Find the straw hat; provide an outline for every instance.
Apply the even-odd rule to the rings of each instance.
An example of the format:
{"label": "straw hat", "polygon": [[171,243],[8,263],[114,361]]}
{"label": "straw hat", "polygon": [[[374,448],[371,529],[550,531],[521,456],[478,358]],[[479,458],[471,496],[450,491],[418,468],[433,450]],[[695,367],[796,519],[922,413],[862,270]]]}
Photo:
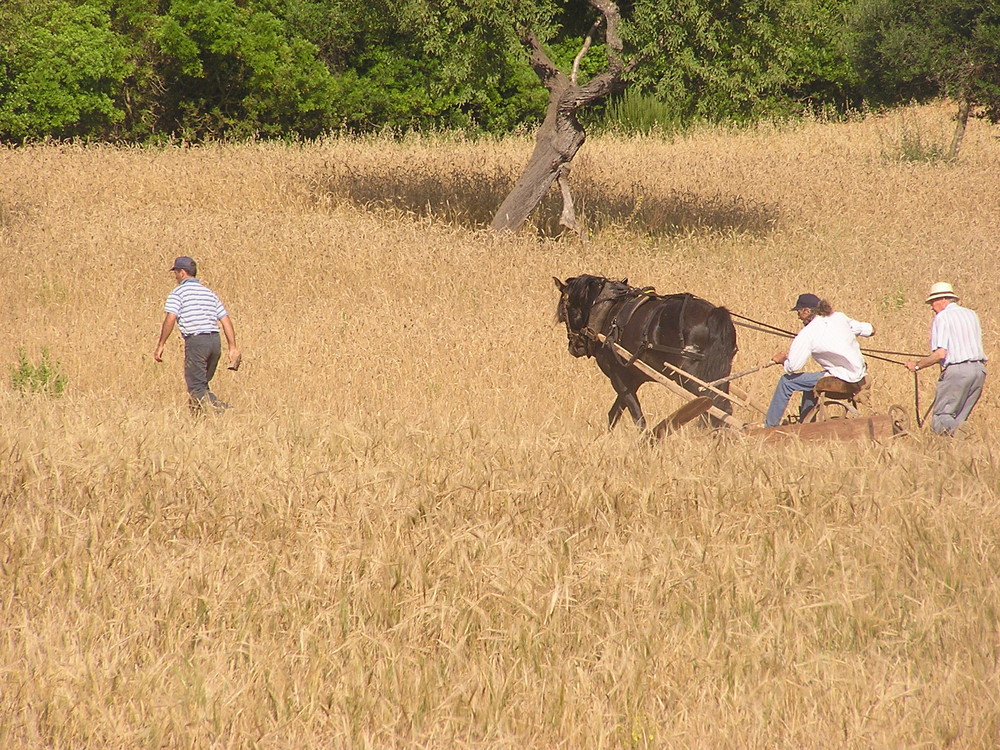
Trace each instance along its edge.
{"label": "straw hat", "polygon": [[955,293],[951,284],[944,282],[937,282],[931,285],[929,294],[924,303],[930,303],[935,300],[945,298],[958,299],[958,295]]}

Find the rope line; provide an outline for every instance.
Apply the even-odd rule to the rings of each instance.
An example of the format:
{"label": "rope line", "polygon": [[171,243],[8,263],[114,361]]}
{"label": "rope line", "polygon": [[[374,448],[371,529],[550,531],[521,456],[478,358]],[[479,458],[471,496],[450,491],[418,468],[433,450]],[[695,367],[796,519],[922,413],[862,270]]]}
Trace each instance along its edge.
{"label": "rope line", "polygon": [[923,354],[916,354],[905,352],[901,352],[885,350],[871,349],[863,349],[861,350],[869,354],[869,352],[873,353],[890,355],[901,356],[911,358],[918,359],[924,356]]}
{"label": "rope line", "polygon": [[791,337],[795,337],[793,333],[784,329],[735,313],[730,310],[730,315],[735,318],[739,318],[740,319],[769,330],[778,333]]}
{"label": "rope line", "polygon": [[[795,334],[787,330],[730,311],[731,316],[747,322],[736,324],[749,329],[764,333],[790,338],[794,338]],[[895,364],[904,365],[904,362],[877,355],[890,355],[914,359],[918,359],[924,355],[898,351],[871,349],[862,347],[861,351],[871,358]]]}

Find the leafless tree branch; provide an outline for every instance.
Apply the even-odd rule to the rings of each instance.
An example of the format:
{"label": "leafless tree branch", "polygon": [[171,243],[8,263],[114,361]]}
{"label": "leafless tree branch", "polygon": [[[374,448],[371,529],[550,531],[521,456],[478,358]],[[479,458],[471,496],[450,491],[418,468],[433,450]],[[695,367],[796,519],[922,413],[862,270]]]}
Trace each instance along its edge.
{"label": "leafless tree branch", "polygon": [[[563,197],[563,211],[559,222],[565,227],[575,231],[585,240],[586,236],[577,222],[568,176],[570,163],[586,139],[584,129],[577,116],[578,110],[626,86],[625,76],[636,63],[624,64],[622,60],[622,43],[618,33],[620,11],[614,0],[588,0],[589,4],[601,14],[593,25],[575,59],[569,76],[560,71],[545,51],[539,39],[530,29],[523,30],[519,35],[530,56],[530,64],[549,93],[549,102],[545,118],[536,136],[535,148],[526,166],[494,216],[491,226],[495,231],[516,231],[547,193],[553,183],[557,183]],[[582,85],[577,83],[580,64],[592,44],[594,32],[604,24],[608,58],[607,68]]]}
{"label": "leafless tree branch", "polygon": [[581,48],[574,60],[570,79],[572,84],[576,86],[578,76],[579,66],[582,60],[589,50],[592,44],[594,32],[598,29],[604,19],[598,18],[594,23],[590,31],[587,35]]}

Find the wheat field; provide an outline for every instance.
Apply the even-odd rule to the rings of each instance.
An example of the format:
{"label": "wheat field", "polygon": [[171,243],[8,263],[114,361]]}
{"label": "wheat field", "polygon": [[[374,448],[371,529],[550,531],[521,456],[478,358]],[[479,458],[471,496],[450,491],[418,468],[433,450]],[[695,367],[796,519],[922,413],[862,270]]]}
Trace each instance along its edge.
{"label": "wheat field", "polygon": [[[757,320],[791,330],[795,295],[810,290],[877,329],[872,348],[926,354],[930,313],[922,299],[932,281],[949,280],[983,320],[988,355],[997,357],[1000,128],[972,122],[958,163],[900,160],[901,147],[913,135],[947,141],[952,107],[942,104],[838,123],[816,121],[733,130],[705,127],[673,140],[592,137],[576,159],[572,177],[589,242],[543,232],[552,208],[518,236],[493,236],[482,226],[532,147],[528,137],[481,142],[446,136],[144,149],[48,144],[0,151],[0,255],[4,268],[0,364],[49,355],[66,381],[62,396],[22,393],[0,370],[0,746],[14,748],[660,748],[988,748],[1000,744],[1000,450],[1000,400],[990,378],[966,440],[943,439],[915,427],[914,377],[899,365],[871,360],[873,411],[899,404],[911,415],[911,434],[881,443],[764,443],[695,425],[652,445],[629,423],[607,432],[612,390],[593,362],[569,357],[552,279],[593,272],[670,292],[689,291]],[[176,331],[160,365],[152,360],[175,255],[190,254],[230,310],[245,359],[240,372],[219,371],[213,389],[235,408],[217,417],[194,418],[186,408]],[[757,365],[788,342],[740,327],[736,370]],[[657,421],[681,405],[679,398],[651,383],[639,393],[648,418]],[[770,369],[739,381],[759,402],[768,400],[777,373]],[[933,374],[920,373],[920,410],[931,403]]]}

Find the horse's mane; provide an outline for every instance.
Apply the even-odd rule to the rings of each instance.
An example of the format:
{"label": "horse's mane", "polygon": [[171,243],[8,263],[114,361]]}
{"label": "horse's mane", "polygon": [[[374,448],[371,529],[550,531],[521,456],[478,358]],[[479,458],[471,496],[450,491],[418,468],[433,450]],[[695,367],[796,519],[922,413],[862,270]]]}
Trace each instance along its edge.
{"label": "horse's mane", "polygon": [[565,284],[568,297],[575,303],[584,306],[590,306],[600,294],[606,290],[615,296],[627,294],[635,290],[629,286],[627,280],[615,281],[605,277],[584,274],[568,279]]}
{"label": "horse's mane", "polygon": [[586,274],[571,278],[566,281],[566,288],[569,298],[577,304],[588,306],[594,302],[599,294],[605,299],[633,296],[640,293],[649,294],[657,299],[666,300],[684,298],[700,300],[699,296],[686,292],[667,294],[661,295],[654,292],[653,287],[645,287],[641,288],[630,285],[627,278],[618,281],[605,277]]}

